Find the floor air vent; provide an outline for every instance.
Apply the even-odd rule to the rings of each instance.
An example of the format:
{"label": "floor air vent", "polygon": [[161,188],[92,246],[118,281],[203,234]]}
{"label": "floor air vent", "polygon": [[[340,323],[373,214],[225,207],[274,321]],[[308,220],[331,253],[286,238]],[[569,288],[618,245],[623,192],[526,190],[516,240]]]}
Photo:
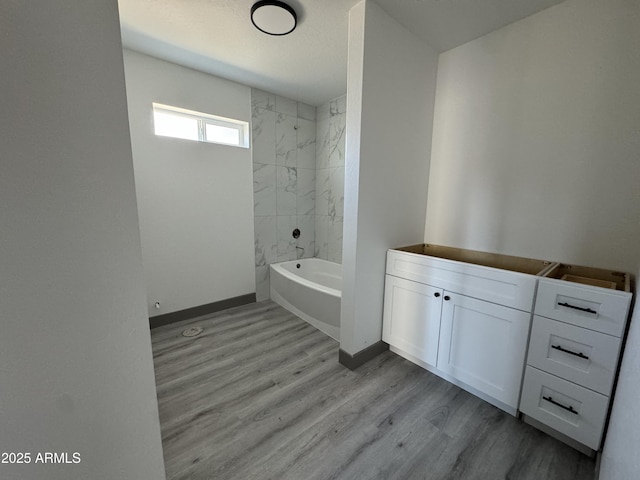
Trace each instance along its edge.
{"label": "floor air vent", "polygon": [[199,335],[203,332],[203,328],[199,326],[195,326],[184,330],[182,333],[182,336],[187,337],[194,337]]}

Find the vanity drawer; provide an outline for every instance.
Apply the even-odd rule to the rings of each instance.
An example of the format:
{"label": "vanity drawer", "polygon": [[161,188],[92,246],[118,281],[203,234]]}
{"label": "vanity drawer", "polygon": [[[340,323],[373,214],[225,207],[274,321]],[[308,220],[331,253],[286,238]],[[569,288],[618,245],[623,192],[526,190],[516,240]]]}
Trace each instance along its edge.
{"label": "vanity drawer", "polygon": [[618,337],[622,336],[629,309],[631,297],[631,293],[590,286],[582,286],[565,281],[545,278],[539,280],[534,312],[537,315],[565,322]]}
{"label": "vanity drawer", "polygon": [[570,437],[594,450],[599,449],[608,406],[609,397],[600,394],[527,365],[524,382],[520,410],[527,415]]}
{"label": "vanity drawer", "polygon": [[528,364],[555,375],[606,395],[610,394],[616,368],[621,341],[619,338],[542,317],[535,315],[529,345]]}

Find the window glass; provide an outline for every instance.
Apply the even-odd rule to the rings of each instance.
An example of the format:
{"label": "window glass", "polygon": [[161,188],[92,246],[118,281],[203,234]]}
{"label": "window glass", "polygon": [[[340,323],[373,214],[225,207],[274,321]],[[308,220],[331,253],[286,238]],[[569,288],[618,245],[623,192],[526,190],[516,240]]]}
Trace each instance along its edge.
{"label": "window glass", "polygon": [[197,141],[199,140],[198,121],[197,119],[184,116],[180,116],[164,112],[154,111],[154,122],[155,134],[158,135]]}
{"label": "window glass", "polygon": [[202,142],[214,143],[249,148],[248,122],[241,121],[213,115],[165,105],[153,103],[154,132],[157,135]]}
{"label": "window glass", "polygon": [[240,132],[238,128],[232,128],[230,127],[207,123],[205,131],[206,137],[206,141],[211,142],[221,143],[235,145],[240,145]]}

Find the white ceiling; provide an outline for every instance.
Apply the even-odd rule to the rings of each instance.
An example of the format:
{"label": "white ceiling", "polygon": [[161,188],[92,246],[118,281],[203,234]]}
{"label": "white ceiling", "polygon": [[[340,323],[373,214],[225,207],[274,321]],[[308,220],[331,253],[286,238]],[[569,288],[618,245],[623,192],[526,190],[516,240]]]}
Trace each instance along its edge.
{"label": "white ceiling", "polygon": [[[319,105],[346,92],[348,12],[359,0],[287,0],[298,14],[298,26],[293,33],[282,37],[273,37],[260,32],[251,23],[249,16],[251,7],[255,0],[119,0],[123,42],[125,46],[157,57],[314,105]],[[562,1],[558,0],[375,0],[387,13],[439,52],[455,47]]]}

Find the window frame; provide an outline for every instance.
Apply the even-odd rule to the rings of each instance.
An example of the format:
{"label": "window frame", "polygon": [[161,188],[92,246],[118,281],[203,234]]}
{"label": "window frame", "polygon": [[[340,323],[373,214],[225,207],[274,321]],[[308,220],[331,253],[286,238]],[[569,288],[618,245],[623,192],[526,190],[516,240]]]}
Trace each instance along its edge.
{"label": "window frame", "polygon": [[[249,122],[229,118],[190,110],[182,108],[154,102],[152,102],[153,131],[155,135],[168,138],[172,138],[189,141],[195,141],[242,148],[249,148]],[[198,138],[197,140],[156,133],[156,113],[171,115],[196,120],[197,122]],[[208,139],[206,131],[207,124],[218,126],[234,130],[238,132],[238,143],[232,143]]]}

